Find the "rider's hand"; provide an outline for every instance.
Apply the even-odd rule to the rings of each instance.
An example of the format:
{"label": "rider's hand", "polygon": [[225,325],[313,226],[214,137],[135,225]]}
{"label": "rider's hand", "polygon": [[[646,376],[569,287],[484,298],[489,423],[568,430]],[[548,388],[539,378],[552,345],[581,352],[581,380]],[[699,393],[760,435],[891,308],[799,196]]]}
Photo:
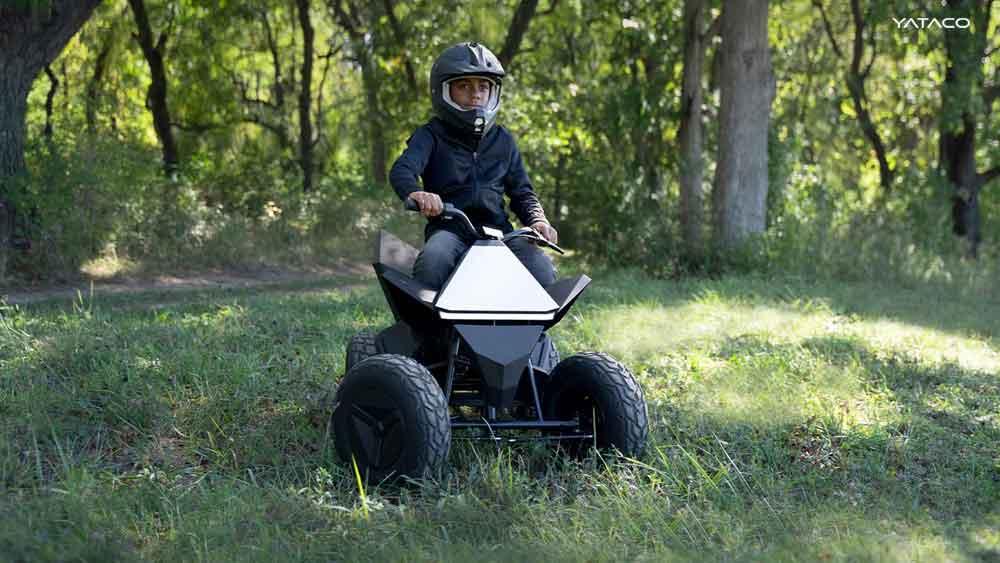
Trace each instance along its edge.
{"label": "rider's hand", "polygon": [[443,203],[439,195],[434,193],[423,191],[417,191],[409,194],[409,198],[417,202],[422,215],[429,218],[434,217],[441,214],[443,210]]}
{"label": "rider's hand", "polygon": [[540,235],[552,244],[558,244],[558,231],[546,221],[538,221],[531,225],[532,228],[539,232]]}

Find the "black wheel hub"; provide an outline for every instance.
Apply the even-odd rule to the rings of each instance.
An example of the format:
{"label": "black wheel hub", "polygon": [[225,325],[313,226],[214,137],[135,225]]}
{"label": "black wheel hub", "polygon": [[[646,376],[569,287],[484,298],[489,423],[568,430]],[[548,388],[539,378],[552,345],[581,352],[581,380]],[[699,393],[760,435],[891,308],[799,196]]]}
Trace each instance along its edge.
{"label": "black wheel hub", "polygon": [[361,459],[357,460],[359,466],[377,470],[385,469],[396,463],[403,451],[403,417],[399,410],[392,405],[359,403],[350,405],[347,419],[352,449]]}

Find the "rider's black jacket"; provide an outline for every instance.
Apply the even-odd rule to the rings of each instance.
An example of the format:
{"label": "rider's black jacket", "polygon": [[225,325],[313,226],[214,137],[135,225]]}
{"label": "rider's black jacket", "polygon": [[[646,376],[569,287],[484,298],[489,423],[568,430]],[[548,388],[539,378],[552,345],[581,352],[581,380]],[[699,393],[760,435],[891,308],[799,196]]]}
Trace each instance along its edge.
{"label": "rider's black jacket", "polygon": [[[508,232],[513,230],[503,200],[504,193],[510,198],[510,209],[526,227],[546,217],[530,182],[514,139],[507,130],[499,126],[493,126],[481,140],[460,133],[439,119],[435,118],[416,130],[408,141],[408,146],[394,164],[390,173],[390,182],[401,199],[405,200],[411,192],[422,190],[439,194],[445,203],[451,203],[466,213],[474,224],[490,226]],[[454,221],[430,220],[425,231],[427,237],[439,228],[445,228],[461,235],[461,228]],[[418,175],[422,180],[422,189],[417,180]]]}

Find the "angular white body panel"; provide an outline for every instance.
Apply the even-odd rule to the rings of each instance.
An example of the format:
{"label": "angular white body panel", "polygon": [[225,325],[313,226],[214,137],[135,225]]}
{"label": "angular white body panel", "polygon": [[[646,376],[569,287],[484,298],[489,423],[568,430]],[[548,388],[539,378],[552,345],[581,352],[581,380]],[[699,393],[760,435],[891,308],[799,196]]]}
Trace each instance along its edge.
{"label": "angular white body panel", "polygon": [[522,320],[550,320],[558,309],[558,305],[518,259],[504,244],[479,241],[471,247],[437,297],[435,305],[443,319]]}

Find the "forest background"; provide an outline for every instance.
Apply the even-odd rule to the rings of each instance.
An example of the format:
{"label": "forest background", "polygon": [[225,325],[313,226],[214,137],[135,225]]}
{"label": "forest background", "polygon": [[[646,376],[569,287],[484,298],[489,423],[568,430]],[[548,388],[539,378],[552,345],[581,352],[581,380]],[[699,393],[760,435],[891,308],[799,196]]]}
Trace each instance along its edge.
{"label": "forest background", "polygon": [[[992,0],[935,2],[790,0],[723,4],[709,1],[590,1],[310,0],[280,1],[118,0],[79,2],[7,0],[0,26],[6,82],[1,121],[8,135],[3,152],[4,248],[0,278],[72,278],[97,261],[117,272],[147,268],[319,264],[367,257],[368,245],[358,243],[384,226],[419,240],[419,219],[404,213],[384,178],[411,132],[431,116],[426,75],[437,53],[455,42],[474,39],[492,47],[507,68],[500,122],[516,135],[540,198],[566,246],[591,265],[639,267],[657,276],[736,270],[779,270],[834,278],[948,282],[992,278],[1000,245],[1000,138],[995,105],[1000,93],[1000,9]],[[757,60],[763,74],[739,77],[739,65],[726,65],[726,44]],[[726,182],[726,164],[756,159],[764,173]],[[740,226],[739,210],[757,200],[767,207],[748,225]],[[28,84],[26,105],[17,108],[18,84]],[[757,92],[757,110],[738,107]]]}

